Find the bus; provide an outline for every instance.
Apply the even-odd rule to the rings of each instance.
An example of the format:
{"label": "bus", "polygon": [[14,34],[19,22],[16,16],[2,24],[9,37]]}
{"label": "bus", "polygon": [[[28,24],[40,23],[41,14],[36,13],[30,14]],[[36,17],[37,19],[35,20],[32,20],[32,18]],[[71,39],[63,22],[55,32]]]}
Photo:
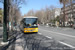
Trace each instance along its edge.
{"label": "bus", "polygon": [[29,33],[36,32],[37,34],[38,30],[38,18],[36,17],[25,17],[21,20],[20,25],[21,32],[22,31],[25,33]]}

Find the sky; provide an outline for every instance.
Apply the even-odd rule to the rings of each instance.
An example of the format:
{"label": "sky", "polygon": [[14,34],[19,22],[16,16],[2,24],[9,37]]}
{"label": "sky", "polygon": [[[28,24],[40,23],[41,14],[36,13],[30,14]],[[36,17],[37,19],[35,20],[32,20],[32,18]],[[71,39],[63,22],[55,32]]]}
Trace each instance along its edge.
{"label": "sky", "polygon": [[[52,5],[58,8],[61,8],[62,6],[59,2],[59,0],[27,0],[25,5],[21,5],[21,6],[20,10],[22,15],[26,14],[28,11],[32,9],[36,11],[36,10],[40,10],[41,8],[45,8],[47,6],[51,6]],[[3,7],[1,3],[0,4],[0,8],[2,8]]]}
{"label": "sky", "polygon": [[0,4],[0,8],[3,8],[3,4],[1,2]]}
{"label": "sky", "polygon": [[22,5],[21,11],[23,16],[25,14],[30,10],[32,9],[35,10],[40,10],[41,8],[45,8],[47,6],[51,6],[52,5],[58,8],[61,8],[62,7],[60,3],[59,4],[59,0],[28,0],[26,3],[26,5]]}

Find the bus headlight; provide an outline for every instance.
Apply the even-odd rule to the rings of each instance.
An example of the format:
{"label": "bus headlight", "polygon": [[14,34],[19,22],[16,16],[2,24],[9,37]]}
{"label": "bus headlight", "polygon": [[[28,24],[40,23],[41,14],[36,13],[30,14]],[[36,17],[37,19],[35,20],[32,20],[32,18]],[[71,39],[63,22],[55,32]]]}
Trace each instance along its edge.
{"label": "bus headlight", "polygon": [[38,30],[37,28],[36,30]]}
{"label": "bus headlight", "polygon": [[27,31],[26,29],[25,31]]}
{"label": "bus headlight", "polygon": [[34,26],[37,26],[35,23]]}

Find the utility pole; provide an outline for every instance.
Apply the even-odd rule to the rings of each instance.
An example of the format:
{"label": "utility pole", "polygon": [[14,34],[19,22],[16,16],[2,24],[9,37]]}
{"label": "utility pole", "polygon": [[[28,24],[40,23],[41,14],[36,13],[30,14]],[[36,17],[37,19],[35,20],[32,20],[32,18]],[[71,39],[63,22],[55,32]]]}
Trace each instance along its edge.
{"label": "utility pole", "polygon": [[7,7],[8,2],[7,4],[8,0],[4,0],[4,11],[3,22],[3,42],[8,42],[8,38],[7,27],[7,13],[8,13],[7,9],[8,5]]}

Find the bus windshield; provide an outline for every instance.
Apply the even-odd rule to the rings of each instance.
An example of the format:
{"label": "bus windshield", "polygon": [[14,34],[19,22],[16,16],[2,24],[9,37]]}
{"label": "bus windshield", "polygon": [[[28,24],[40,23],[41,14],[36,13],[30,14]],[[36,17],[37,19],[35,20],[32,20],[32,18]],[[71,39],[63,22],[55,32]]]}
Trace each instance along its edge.
{"label": "bus windshield", "polygon": [[33,24],[31,25],[36,24],[37,24],[37,18],[25,18],[25,22],[24,20],[25,24]]}

